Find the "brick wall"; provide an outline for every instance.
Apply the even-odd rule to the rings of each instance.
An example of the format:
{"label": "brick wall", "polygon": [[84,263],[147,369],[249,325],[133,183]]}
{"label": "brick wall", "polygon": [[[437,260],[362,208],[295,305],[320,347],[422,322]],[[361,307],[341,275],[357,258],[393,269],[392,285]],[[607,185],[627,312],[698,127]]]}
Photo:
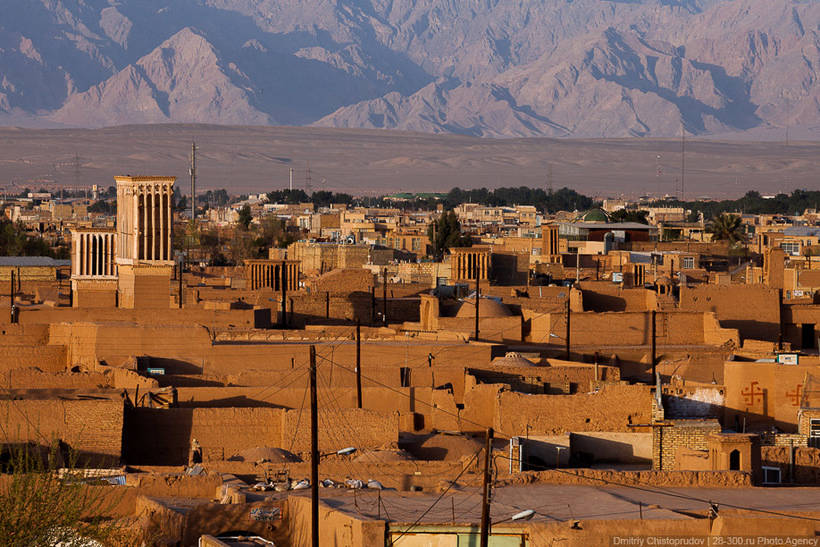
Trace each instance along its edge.
{"label": "brick wall", "polygon": [[[572,395],[530,395],[511,392],[502,392],[499,396],[498,410],[495,420],[496,429],[502,434],[507,436],[524,435],[529,427],[531,434],[544,435],[552,435],[575,431],[632,431],[632,425],[649,424],[651,416],[651,396],[650,387],[639,385],[605,385],[597,392]],[[465,405],[463,413],[467,417],[471,416],[472,409]]]}
{"label": "brick wall", "polygon": [[[308,409],[301,411],[276,408],[230,408],[213,408],[131,409],[127,411],[124,441],[124,453],[126,463],[148,465],[181,465],[187,463],[191,441],[196,438],[201,447],[204,461],[226,459],[243,450],[258,447],[278,447],[299,452],[308,451],[310,446],[310,413]],[[382,447],[398,441],[398,413],[385,414],[364,410],[349,409],[339,412],[323,411],[319,412],[319,445],[322,452],[334,451],[352,445],[362,449]]]}
{"label": "brick wall", "polygon": [[676,470],[676,455],[679,449],[684,448],[692,450],[706,451],[708,447],[707,436],[711,433],[717,433],[721,431],[721,427],[717,420],[705,419],[707,420],[695,419],[691,420],[667,420],[660,424],[656,424],[653,428],[653,469],[667,471]]}
{"label": "brick wall", "polygon": [[0,421],[6,439],[11,442],[32,442],[47,446],[60,439],[77,451],[80,458],[79,464],[99,465],[115,464],[120,460],[123,423],[123,403],[117,400],[99,400],[91,401],[69,400],[16,400],[12,401],[0,401]]}

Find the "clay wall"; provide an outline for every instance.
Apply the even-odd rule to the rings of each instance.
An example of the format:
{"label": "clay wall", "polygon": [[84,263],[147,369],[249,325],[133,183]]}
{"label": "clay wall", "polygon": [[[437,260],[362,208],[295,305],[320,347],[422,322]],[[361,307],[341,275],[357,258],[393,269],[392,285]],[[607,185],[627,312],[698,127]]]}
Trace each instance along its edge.
{"label": "clay wall", "polygon": [[[319,544],[359,547],[382,545],[385,543],[386,526],[385,521],[371,519],[365,520],[356,518],[350,514],[333,509],[322,503],[319,507],[320,529]],[[289,496],[283,512],[284,525],[288,531],[288,539],[292,547],[311,547],[311,503],[309,498]]]}
{"label": "clay wall", "polygon": [[88,310],[68,308],[43,308],[35,310],[21,310],[19,324],[35,328],[39,325],[50,325],[58,323],[80,323],[84,322],[103,323],[131,323],[139,325],[161,325],[166,326],[200,324],[210,327],[246,327],[250,328],[254,326],[254,309],[233,309],[228,311],[216,310],[168,308],[159,313],[155,310],[107,309],[98,309]]}
{"label": "clay wall", "polygon": [[657,308],[657,298],[655,292],[644,288],[624,289],[618,285],[608,282],[581,282],[580,287],[583,294],[584,311],[606,312],[610,311],[639,312],[649,311]]}
{"label": "clay wall", "polygon": [[[650,387],[639,385],[605,385],[597,392],[572,395],[530,395],[504,391],[496,396],[498,408],[495,418],[495,429],[504,436],[525,436],[527,430],[536,435],[553,435],[569,432],[599,431],[626,432],[632,431],[631,426],[650,423],[651,414],[651,398]],[[465,395],[464,415],[469,417],[479,410],[469,404]],[[481,403],[488,404],[493,397],[487,395]]]}
{"label": "clay wall", "polygon": [[116,285],[112,288],[101,288],[97,289],[84,287],[72,292],[72,306],[75,308],[104,308],[113,309],[117,307],[117,292]]}
{"label": "clay wall", "polygon": [[57,266],[23,266],[19,267],[13,266],[0,266],[0,281],[4,281],[8,283],[10,280],[12,270],[16,280],[21,278],[23,282],[55,281],[57,277],[56,274],[57,270]]}
{"label": "clay wall", "polygon": [[592,382],[597,380],[602,381],[617,382],[620,378],[620,370],[616,367],[600,365],[596,369],[595,365],[583,364],[574,364],[554,365],[549,366],[529,367],[507,367],[496,365],[489,367],[471,367],[466,370],[468,389],[477,384],[505,384],[510,385],[513,391],[536,394],[551,393],[560,393],[569,394],[581,391],[591,391]]}
{"label": "clay wall", "polygon": [[780,316],[778,291],[761,285],[702,285],[695,287],[681,287],[680,298],[680,309],[688,311],[714,312],[723,327],[738,329],[740,337],[761,340],[777,340],[779,334]]}
{"label": "clay wall", "polygon": [[815,376],[820,375],[820,365],[811,364],[792,366],[773,363],[743,362],[730,361],[724,364],[724,382],[726,389],[724,425],[741,431],[744,423],[747,431],[755,431],[775,426],[785,432],[796,432],[798,412],[807,373]]}
{"label": "clay wall", "polygon": [[598,462],[614,462],[634,464],[641,464],[652,463],[652,434],[647,432],[632,433],[618,432],[586,432],[586,433],[570,433],[570,448],[573,459],[584,464]]}
{"label": "clay wall", "polygon": [[308,282],[311,292],[330,292],[333,294],[342,294],[346,295],[353,291],[369,292],[374,285],[374,276],[369,270],[360,268],[352,269],[336,269]]}
{"label": "clay wall", "polygon": [[[479,315],[479,339],[491,341],[523,341],[522,332],[522,318],[519,316],[503,317],[495,317],[481,318]],[[473,335],[475,331],[475,318],[453,317],[439,317],[439,327],[443,330],[449,332],[456,332],[468,335]]]}
{"label": "clay wall", "polygon": [[118,400],[66,400],[60,399],[42,400],[19,399],[0,401],[0,421],[6,442],[30,442],[49,447],[55,440],[62,440],[78,453],[80,465],[88,464],[95,465],[115,464],[120,460],[123,425],[123,403]]}
{"label": "clay wall", "polygon": [[[310,444],[310,410],[287,410],[276,408],[183,408],[161,409],[137,408],[127,410],[124,436],[124,458],[129,464],[156,465],[181,465],[187,463],[192,440],[196,438],[201,447],[204,461],[224,460],[245,449],[268,446],[284,448],[297,452],[309,451]],[[381,414],[366,410],[349,409],[340,411],[319,411],[319,445],[322,452],[334,451],[354,444],[361,449],[381,447],[398,441],[398,414]],[[355,432],[350,424],[356,423]]]}
{"label": "clay wall", "polygon": [[710,419],[688,419],[684,420],[668,420],[660,424],[655,425],[652,430],[653,438],[653,469],[665,471],[678,470],[688,470],[681,467],[683,461],[677,462],[677,455],[679,450],[696,451],[706,451],[708,447],[708,435],[712,433],[718,433],[722,430],[719,421]]}
{"label": "clay wall", "polygon": [[[375,307],[370,292],[355,292],[351,294],[331,294],[329,298],[329,316],[327,297],[325,293],[300,293],[288,298],[289,323],[293,326],[302,326],[307,322],[317,323],[330,319],[334,322],[343,321],[352,322],[358,319],[364,324],[372,323],[378,320],[383,310],[383,302],[382,293],[376,290]],[[390,324],[408,321],[419,321],[419,298],[393,298],[388,291],[387,311]],[[281,305],[280,300],[274,298],[274,302],[268,304],[278,312]]]}
{"label": "clay wall", "polygon": [[34,368],[49,372],[57,372],[65,370],[67,362],[67,352],[64,346],[53,345],[49,346],[35,345],[3,345],[0,354],[0,373],[19,369]]}
{"label": "clay wall", "polygon": [[[642,346],[651,344],[651,313],[615,312],[596,313],[592,312],[576,313],[570,317],[571,332],[570,337],[572,346],[598,346],[602,345],[623,346]],[[737,333],[730,329],[721,329],[708,319],[708,315],[698,312],[659,312],[656,316],[656,336],[658,345],[721,345],[725,343],[737,343]],[[562,313],[554,313],[542,316],[528,312],[525,317],[530,323],[532,329],[527,340],[532,342],[549,340],[552,344],[563,345],[566,328],[566,315]],[[549,333],[555,334],[558,338],[549,337]]]}
{"label": "clay wall", "polygon": [[[0,374],[0,383],[9,390],[24,392],[24,396],[28,395],[33,397],[37,394],[44,398],[49,392],[54,393],[58,391],[78,392],[87,392],[115,390],[118,395],[124,389],[133,395],[137,388],[143,393],[159,386],[155,379],[146,377],[125,369],[100,367],[97,371],[90,371],[73,372],[65,370],[58,372],[44,372],[36,368],[18,369],[6,371]],[[69,396],[75,395],[68,392]]]}
{"label": "clay wall", "polygon": [[761,446],[761,466],[774,467],[781,469],[781,482],[786,483],[813,485],[820,483],[820,449],[802,446]]}

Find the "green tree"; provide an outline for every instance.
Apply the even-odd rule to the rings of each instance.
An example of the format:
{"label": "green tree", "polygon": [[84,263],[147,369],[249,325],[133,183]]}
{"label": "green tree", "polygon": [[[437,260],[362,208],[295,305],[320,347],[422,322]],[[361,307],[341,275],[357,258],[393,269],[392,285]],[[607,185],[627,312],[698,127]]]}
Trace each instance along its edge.
{"label": "green tree", "polygon": [[128,544],[135,538],[127,539],[127,533],[121,524],[110,518],[113,510],[122,497],[112,486],[94,486],[84,479],[82,471],[76,468],[76,458],[70,453],[62,455],[59,442],[54,442],[46,455],[37,447],[28,444],[11,448],[9,460],[4,463],[5,480],[0,483],[0,545],[18,547],[37,545],[89,545],[102,543],[107,545]]}
{"label": "green tree", "polygon": [[116,213],[116,203],[103,200],[98,200],[93,204],[88,207],[88,212],[95,213],[99,213],[110,216]]}
{"label": "green tree", "polygon": [[744,231],[740,216],[726,213],[722,213],[713,218],[707,231],[711,233],[714,240],[726,240],[731,244],[735,244],[745,239]]}
{"label": "green tree", "polygon": [[438,219],[430,224],[428,228],[428,237],[433,246],[433,257],[439,260],[450,247],[458,247],[471,246],[471,240],[470,236],[462,233],[460,223],[457,216],[454,211],[451,210],[441,215]]}
{"label": "green tree", "polygon": [[631,222],[643,224],[649,224],[647,217],[649,212],[645,210],[634,210],[620,209],[610,214],[610,220],[613,222]]}
{"label": "green tree", "polygon": [[248,230],[253,218],[252,215],[251,210],[249,205],[245,205],[239,210],[238,223],[244,230]]}

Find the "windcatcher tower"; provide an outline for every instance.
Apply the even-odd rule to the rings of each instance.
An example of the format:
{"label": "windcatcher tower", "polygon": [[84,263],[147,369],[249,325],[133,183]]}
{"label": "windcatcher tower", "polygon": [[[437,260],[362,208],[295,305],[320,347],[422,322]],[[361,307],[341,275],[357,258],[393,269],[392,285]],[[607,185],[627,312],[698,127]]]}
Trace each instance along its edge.
{"label": "windcatcher tower", "polygon": [[119,281],[118,286],[119,306],[123,308],[168,308],[170,304],[170,280],[173,267],[172,230],[172,200],[175,177],[133,176],[119,176],[115,178],[117,188],[117,228],[116,241]]}

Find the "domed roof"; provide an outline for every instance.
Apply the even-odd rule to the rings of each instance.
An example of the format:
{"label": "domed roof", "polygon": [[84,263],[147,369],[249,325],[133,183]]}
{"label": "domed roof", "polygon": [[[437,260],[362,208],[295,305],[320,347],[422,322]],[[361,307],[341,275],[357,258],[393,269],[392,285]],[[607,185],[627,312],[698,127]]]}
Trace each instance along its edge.
{"label": "domed roof", "polygon": [[[507,317],[512,316],[512,314],[506,306],[494,299],[485,297],[479,298],[479,318]],[[475,298],[469,298],[464,300],[455,317],[464,318],[475,317]]]}
{"label": "domed roof", "polygon": [[609,221],[609,217],[602,209],[598,208],[594,208],[587,211],[582,215],[580,220],[586,222],[601,222],[605,223]]}
{"label": "domed roof", "polygon": [[509,352],[503,357],[499,357],[492,360],[491,365],[497,366],[514,367],[530,367],[537,366],[533,362],[525,358],[519,352]]}

